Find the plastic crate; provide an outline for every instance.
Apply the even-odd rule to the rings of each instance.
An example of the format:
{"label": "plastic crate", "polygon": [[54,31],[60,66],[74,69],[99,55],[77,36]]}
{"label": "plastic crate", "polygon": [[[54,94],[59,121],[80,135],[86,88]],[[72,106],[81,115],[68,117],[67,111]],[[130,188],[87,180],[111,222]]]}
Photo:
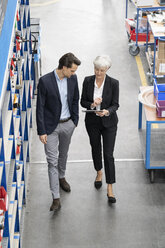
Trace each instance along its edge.
{"label": "plastic crate", "polygon": [[8,199],[7,194],[4,188],[4,187],[1,186],[0,189],[0,210],[7,211],[8,205]]}
{"label": "plastic crate", "polygon": [[165,100],[159,101],[160,100],[156,101],[156,108],[157,116],[160,117],[165,117]]}
{"label": "plastic crate", "polygon": [[157,101],[161,100],[161,101],[165,100],[165,84],[156,84],[154,81],[154,94],[156,98]]}
{"label": "plastic crate", "polygon": [[[130,40],[135,41],[136,41],[136,30],[134,26],[133,28],[130,24],[130,21],[134,22],[133,21],[135,20],[131,19],[127,19],[126,18],[125,23],[126,30]],[[141,41],[146,42],[147,38],[147,34],[146,33],[142,33],[138,32],[138,41]],[[150,33],[148,33],[148,41],[150,41]]]}
{"label": "plastic crate", "polygon": [[8,198],[7,193],[3,186],[0,186],[0,248],[1,248],[1,243],[3,236],[4,223],[5,215],[6,210],[7,212],[8,206]]}

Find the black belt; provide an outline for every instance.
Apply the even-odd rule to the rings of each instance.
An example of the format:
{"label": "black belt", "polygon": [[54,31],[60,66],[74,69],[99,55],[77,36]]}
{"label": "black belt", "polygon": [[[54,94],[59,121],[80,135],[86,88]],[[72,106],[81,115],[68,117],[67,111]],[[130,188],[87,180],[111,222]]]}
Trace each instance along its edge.
{"label": "black belt", "polygon": [[70,116],[69,118],[63,119],[60,120],[59,123],[63,123],[68,121],[72,118]]}

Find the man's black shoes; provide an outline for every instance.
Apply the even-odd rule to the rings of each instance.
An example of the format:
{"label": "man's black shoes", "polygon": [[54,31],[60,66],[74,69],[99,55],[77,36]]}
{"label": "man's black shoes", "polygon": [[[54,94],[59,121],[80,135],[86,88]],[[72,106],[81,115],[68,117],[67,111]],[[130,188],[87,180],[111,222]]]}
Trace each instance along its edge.
{"label": "man's black shoes", "polygon": [[70,192],[71,190],[70,186],[66,180],[64,179],[66,178],[61,178],[60,180],[59,178],[60,187],[66,192]]}
{"label": "man's black shoes", "polygon": [[52,206],[51,204],[50,211],[56,211],[60,209],[61,208],[60,199],[59,198],[57,199],[53,199]]}

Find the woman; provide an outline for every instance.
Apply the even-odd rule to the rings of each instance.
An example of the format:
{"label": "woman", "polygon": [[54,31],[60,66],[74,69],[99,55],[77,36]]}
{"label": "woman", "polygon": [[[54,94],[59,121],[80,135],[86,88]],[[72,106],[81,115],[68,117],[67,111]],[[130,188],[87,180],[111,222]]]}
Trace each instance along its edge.
{"label": "woman", "polygon": [[[94,63],[94,69],[95,75],[89,76],[84,79],[81,100],[81,105],[88,110],[94,110],[92,111],[87,111],[85,119],[85,123],[87,132],[89,136],[93,159],[94,167],[97,172],[96,178],[94,184],[98,190],[102,185],[102,148],[103,146],[104,167],[105,171],[105,175],[107,186],[107,195],[109,203],[115,203],[116,199],[113,193],[112,184],[115,183],[115,167],[113,154],[114,148],[117,129],[118,118],[116,112],[119,106],[118,99],[119,101],[119,82],[115,79],[114,79],[105,74],[111,66],[111,61],[108,55],[102,56],[97,56],[93,63]],[[100,141],[102,136],[102,142]]]}

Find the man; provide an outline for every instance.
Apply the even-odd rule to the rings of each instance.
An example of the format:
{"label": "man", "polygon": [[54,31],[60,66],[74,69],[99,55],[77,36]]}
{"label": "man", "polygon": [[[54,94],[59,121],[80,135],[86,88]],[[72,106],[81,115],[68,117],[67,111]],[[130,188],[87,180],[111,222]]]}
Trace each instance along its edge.
{"label": "man", "polygon": [[48,166],[48,171],[50,188],[52,195],[53,201],[49,211],[55,211],[61,208],[59,186],[66,192],[70,192],[71,188],[65,178],[65,173],[66,167],[67,157],[69,146],[73,132],[78,123],[78,111],[79,93],[78,86],[77,77],[75,73],[78,67],[81,63],[79,59],[75,57],[73,53],[67,53],[60,58],[58,68],[51,72],[41,77],[39,80],[37,96],[37,107],[36,112],[37,126],[37,130],[39,137],[41,141],[44,145]]}

